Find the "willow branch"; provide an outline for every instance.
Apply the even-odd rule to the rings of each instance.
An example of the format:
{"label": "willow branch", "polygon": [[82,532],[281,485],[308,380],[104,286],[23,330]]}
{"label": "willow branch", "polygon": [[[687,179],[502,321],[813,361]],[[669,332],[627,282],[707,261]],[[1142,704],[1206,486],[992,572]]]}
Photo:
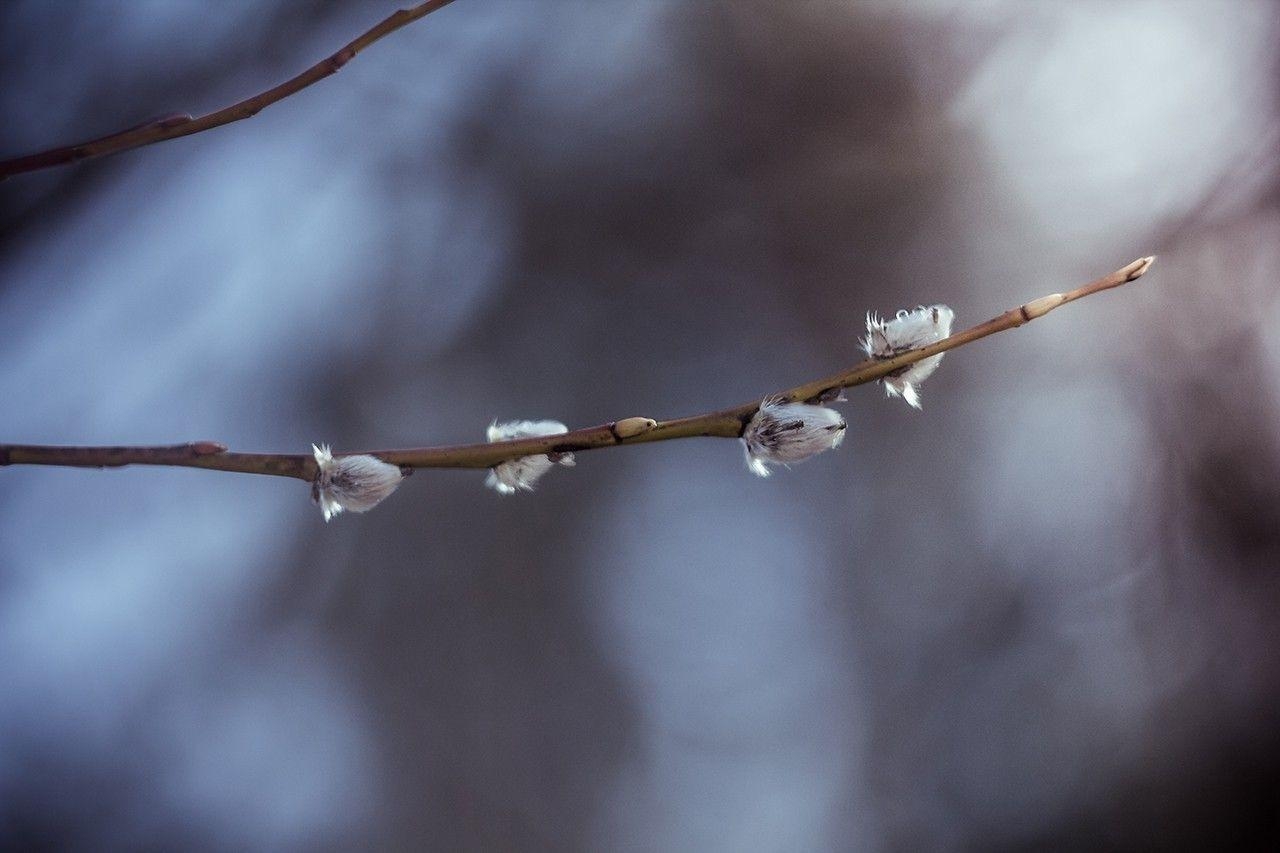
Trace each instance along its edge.
{"label": "willow branch", "polygon": [[[504,461],[537,454],[579,452],[606,447],[697,437],[738,438],[760,405],[759,399],[733,408],[664,421],[634,417],[554,435],[501,442],[388,450],[360,451],[405,468],[488,468]],[[310,482],[315,478],[318,469],[312,454],[231,453],[224,445],[209,440],[180,445],[152,447],[70,447],[0,444],[0,465],[28,464],[104,468],[136,464],[190,467],[244,473],[291,477]],[[1110,274],[1066,293],[1051,293],[930,345],[881,360],[865,360],[847,370],[768,396],[815,403],[843,389],[874,382],[915,362],[1031,322],[1062,305],[1136,280],[1148,270],[1155,258],[1147,256]]]}
{"label": "willow branch", "polygon": [[263,109],[300,91],[337,72],[357,54],[385,36],[449,4],[454,0],[428,0],[410,8],[398,10],[330,56],[290,79],[268,90],[212,113],[195,118],[186,113],[172,113],[113,134],[90,141],[0,161],[0,180],[19,174],[104,156],[200,132],[254,116]]}

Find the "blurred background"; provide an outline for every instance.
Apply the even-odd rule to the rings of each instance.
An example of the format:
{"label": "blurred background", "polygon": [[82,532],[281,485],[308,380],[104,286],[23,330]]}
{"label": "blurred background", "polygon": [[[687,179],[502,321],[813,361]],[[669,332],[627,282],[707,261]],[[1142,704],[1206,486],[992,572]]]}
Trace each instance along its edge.
{"label": "blurred background", "polygon": [[[650,2],[462,0],[379,42],[338,74],[244,122],[107,159],[18,177],[0,185],[0,441],[87,444],[220,440],[237,449],[305,452],[313,440],[345,449],[479,441],[492,418],[555,418],[577,427],[631,415],[671,417],[739,403],[859,361],[863,313],[945,301],[962,327],[1153,253],[1161,260],[1142,281],[948,355],[916,412],[871,386],[851,391],[844,447],[765,481],[749,475],[733,443],[698,439],[585,454],[525,495],[498,497],[475,471],[422,471],[376,512],[324,524],[300,482],[189,470],[0,470],[0,839],[21,849],[813,850],[1274,849],[1280,839],[1280,215],[1277,178],[1280,6],[1269,2]],[[8,2],[0,5],[0,157],[92,138],[176,109],[204,113],[269,87],[310,65],[398,7],[394,2]]]}

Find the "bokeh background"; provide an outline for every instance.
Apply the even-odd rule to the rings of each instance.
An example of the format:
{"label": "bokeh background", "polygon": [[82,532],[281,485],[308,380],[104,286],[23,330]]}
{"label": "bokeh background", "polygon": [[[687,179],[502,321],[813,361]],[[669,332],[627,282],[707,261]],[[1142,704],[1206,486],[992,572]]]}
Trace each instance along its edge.
{"label": "bokeh background", "polygon": [[[842,449],[761,482],[729,441],[688,441],[585,454],[527,495],[498,497],[476,472],[421,472],[376,512],[324,524],[300,482],[186,470],[4,469],[0,485],[0,838],[25,849],[853,850],[1272,849],[1280,842],[1280,241],[1277,171],[1280,5],[1249,1],[840,3],[462,0],[372,47],[339,74],[243,123],[95,162],[15,178],[0,185],[0,436],[27,443],[162,443],[210,438],[247,451],[406,446],[479,440],[492,418],[557,418],[577,427],[630,415],[669,417],[737,403],[856,362],[863,312],[946,301],[964,326],[1155,252],[1161,259],[1144,280],[947,356],[915,412],[872,387],[852,392]],[[396,9],[394,2],[10,0],[0,5],[0,156],[91,138],[171,110],[208,111],[278,83]]]}

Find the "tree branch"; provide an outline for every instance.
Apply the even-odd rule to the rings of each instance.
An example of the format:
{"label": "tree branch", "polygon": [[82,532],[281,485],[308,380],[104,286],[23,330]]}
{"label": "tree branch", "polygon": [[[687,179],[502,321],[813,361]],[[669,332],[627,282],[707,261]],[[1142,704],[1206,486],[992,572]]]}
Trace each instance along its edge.
{"label": "tree branch", "polygon": [[0,161],[0,182],[14,175],[104,156],[200,132],[254,116],[263,109],[337,72],[359,52],[385,36],[449,4],[454,0],[429,0],[411,8],[398,10],[330,56],[287,81],[259,94],[212,113],[196,118],[186,113],[173,113],[148,121],[129,129],[90,141]]}
{"label": "tree branch", "polygon": [[[733,408],[673,420],[657,421],[646,418],[629,418],[560,434],[501,442],[363,452],[404,468],[488,468],[504,461],[537,454],[579,452],[604,447],[704,436],[738,439],[761,403],[759,399]],[[133,464],[176,466],[290,477],[310,482],[316,478],[317,466],[312,454],[230,453],[224,445],[209,440],[182,445],[155,447],[70,447],[0,444],[0,465],[24,464],[87,467],[118,467]],[[873,382],[913,363],[1000,332],[1022,326],[1064,304],[1138,279],[1149,269],[1155,257],[1146,257],[1072,291],[1047,295],[935,343],[885,359],[869,359],[839,373],[770,396],[792,401],[813,402],[828,399],[839,390]]]}

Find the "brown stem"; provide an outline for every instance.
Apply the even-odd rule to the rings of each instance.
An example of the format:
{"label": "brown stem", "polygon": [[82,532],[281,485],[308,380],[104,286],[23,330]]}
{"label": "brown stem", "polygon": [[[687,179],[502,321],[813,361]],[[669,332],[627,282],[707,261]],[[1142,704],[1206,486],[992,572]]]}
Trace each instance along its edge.
{"label": "brown stem", "polygon": [[0,161],[0,180],[19,174],[99,157],[196,133],[251,117],[267,107],[337,72],[359,52],[385,36],[449,4],[454,0],[429,0],[413,7],[397,11],[328,57],[287,81],[259,94],[212,113],[196,118],[184,113],[173,113],[95,140]]}
{"label": "brown stem", "polygon": [[[405,468],[487,468],[506,460],[537,454],[584,451],[604,447],[701,436],[738,438],[761,402],[756,400],[737,407],[694,416],[663,421],[632,417],[557,435],[490,443],[364,452]],[[0,465],[25,464],[88,467],[116,467],[132,464],[177,466],[291,477],[311,482],[317,471],[312,455],[228,452],[222,444],[207,441],[165,447],[65,447],[0,444]],[[1059,306],[1140,278],[1155,260],[1149,256],[1133,262],[1111,274],[1068,292],[1049,294],[933,344],[882,360],[868,359],[842,372],[770,396],[796,401],[816,402],[837,390],[873,382],[912,363],[1032,321]]]}

